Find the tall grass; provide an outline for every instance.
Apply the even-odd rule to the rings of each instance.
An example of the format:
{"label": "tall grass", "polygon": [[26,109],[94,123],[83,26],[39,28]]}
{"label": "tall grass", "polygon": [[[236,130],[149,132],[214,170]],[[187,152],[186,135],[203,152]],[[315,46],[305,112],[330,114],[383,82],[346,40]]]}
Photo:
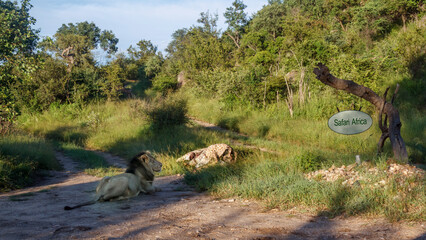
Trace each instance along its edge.
{"label": "tall grass", "polygon": [[0,192],[7,191],[27,186],[32,183],[33,177],[37,170],[43,169],[46,170],[60,169],[61,167],[55,158],[54,147],[52,144],[41,138],[31,136],[20,133],[15,133],[15,135],[4,135],[0,136]]}
{"label": "tall grass", "polygon": [[[189,96],[189,114],[199,119],[219,124],[225,127],[251,136],[243,141],[277,151],[277,155],[267,155],[263,153],[251,154],[239,160],[238,164],[226,167],[216,166],[186,175],[186,181],[201,190],[206,190],[220,197],[235,197],[260,199],[267,207],[286,209],[295,207],[331,216],[344,215],[376,215],[385,216],[394,222],[400,219],[421,220],[426,217],[425,179],[411,179],[412,188],[407,182],[401,185],[397,178],[389,180],[389,186],[384,189],[364,186],[360,187],[346,187],[338,181],[333,183],[310,181],[303,176],[303,172],[331,166],[354,163],[356,155],[361,155],[361,159],[386,168],[387,157],[376,159],[377,143],[381,134],[377,122],[377,117],[371,107],[362,106],[374,119],[373,126],[364,133],[349,136],[337,134],[328,129],[327,119],[337,111],[336,106],[343,110],[347,110],[335,100],[328,97],[311,99],[305,106],[296,108],[292,118],[285,104],[274,104],[264,109],[252,109],[245,107],[226,108],[220,101],[213,99],[196,98]],[[412,160],[424,161],[426,154],[424,150],[425,128],[423,115],[416,110],[411,110],[411,114],[407,113],[407,109],[402,108],[401,116],[403,123],[402,133]],[[392,155],[389,140],[385,146],[385,156]],[[378,179],[385,176],[381,172],[381,176],[365,175],[369,179]]]}
{"label": "tall grass", "polygon": [[5,156],[9,156],[14,157],[23,161],[27,161],[35,162],[40,169],[57,170],[61,168],[60,164],[56,160],[54,151],[54,147],[51,143],[46,140],[42,138],[19,133],[14,135],[4,135],[0,136],[0,153]]}
{"label": "tall grass", "polygon": [[[190,92],[181,91],[180,95],[185,95],[188,99],[189,114],[198,119],[214,123],[226,128],[246,134],[252,137],[249,141],[257,145],[289,153],[293,149],[318,150],[335,161],[337,156],[345,161],[352,161],[355,155],[360,155],[364,159],[371,159],[375,157],[377,150],[377,144],[381,134],[378,124],[378,116],[373,107],[365,101],[361,102],[364,111],[371,115],[373,119],[373,126],[365,132],[360,134],[347,136],[338,134],[330,130],[327,125],[327,119],[337,112],[337,106],[342,110],[351,109],[351,106],[342,106],[332,95],[323,97],[313,96],[302,106],[296,105],[293,118],[291,117],[285,103],[271,104],[265,109],[253,109],[249,107],[240,106],[229,109],[220,100],[192,96]],[[417,163],[426,163],[426,123],[424,111],[412,108],[410,104],[399,104],[402,127],[401,132],[407,147],[410,160]],[[385,153],[391,155],[392,151],[389,139],[385,145]]]}
{"label": "tall grass", "polygon": [[401,120],[403,124],[401,129],[401,133],[404,138],[405,142],[407,146],[407,150],[411,161],[417,163],[426,164],[426,115],[420,111],[415,109],[411,109],[409,110],[405,110],[401,112]]}

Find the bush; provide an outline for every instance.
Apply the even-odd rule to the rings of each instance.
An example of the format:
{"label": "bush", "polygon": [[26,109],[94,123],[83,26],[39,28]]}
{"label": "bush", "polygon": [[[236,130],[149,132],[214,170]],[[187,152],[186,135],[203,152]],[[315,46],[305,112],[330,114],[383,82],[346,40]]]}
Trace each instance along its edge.
{"label": "bush", "polygon": [[37,162],[29,161],[22,161],[15,157],[7,157],[0,154],[0,192],[4,192],[24,187],[30,183],[32,179],[31,177],[37,167]]}
{"label": "bush", "polygon": [[50,57],[46,57],[43,61],[38,62],[39,66],[33,74],[31,78],[15,83],[13,93],[16,101],[16,105],[20,110],[25,109],[32,111],[39,111],[46,110],[53,102],[65,102],[68,93],[66,87],[69,80],[66,74],[66,66],[63,64]]}
{"label": "bush", "polygon": [[55,159],[54,148],[52,144],[41,138],[25,135],[17,132],[13,134],[0,136],[0,192],[8,191],[25,187],[32,183],[35,172],[42,169],[47,170],[57,170],[61,168],[59,162]]}
{"label": "bush", "polygon": [[222,117],[224,118],[220,118],[217,124],[219,126],[223,128],[224,128],[237,132],[241,131],[240,130],[238,126],[238,124],[241,120],[240,118],[236,117]]}
{"label": "bush", "polygon": [[[263,106],[264,83],[261,79],[266,75],[261,72],[261,67],[256,67],[254,68],[242,68],[235,71],[233,70],[223,71],[219,69],[210,71],[203,71],[198,73],[193,76],[190,82],[190,86],[194,89],[197,96],[208,96],[211,98],[219,98],[225,105],[229,109],[239,106],[247,105],[256,107]],[[273,95],[275,100],[277,98]],[[273,93],[276,93],[274,89]]]}
{"label": "bush", "polygon": [[188,111],[187,107],[187,103],[184,99],[169,98],[158,98],[142,106],[142,111],[144,115],[150,123],[154,129],[161,129],[170,126],[175,126],[185,124],[188,120],[186,115]]}
{"label": "bush", "polygon": [[315,153],[311,152],[305,152],[295,157],[295,161],[299,169],[304,172],[309,172],[317,170],[321,168],[321,165],[324,160],[323,157]]}
{"label": "bush", "polygon": [[177,85],[178,83],[176,79],[168,76],[166,75],[160,75],[156,77],[155,77],[153,81],[153,89],[164,94],[168,92],[169,90],[173,90],[177,88]]}

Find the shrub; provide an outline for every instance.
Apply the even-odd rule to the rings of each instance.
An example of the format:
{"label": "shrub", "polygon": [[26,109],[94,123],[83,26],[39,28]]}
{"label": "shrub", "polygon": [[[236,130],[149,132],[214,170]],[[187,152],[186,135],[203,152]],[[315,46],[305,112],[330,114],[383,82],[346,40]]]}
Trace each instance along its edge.
{"label": "shrub", "polygon": [[31,177],[37,167],[37,162],[29,161],[22,161],[15,157],[7,157],[0,154],[0,192],[8,191],[26,186],[32,179]]}
{"label": "shrub", "polygon": [[168,76],[166,75],[160,75],[156,77],[155,77],[153,81],[153,87],[155,90],[164,94],[168,92],[169,90],[173,90],[176,89],[178,83],[176,79]]}
{"label": "shrub", "polygon": [[[3,155],[9,162],[13,162],[17,164],[20,164],[24,162],[30,161],[35,163],[38,169],[57,170],[61,168],[58,162],[55,157],[54,150],[54,146],[49,142],[42,138],[27,135],[16,132],[16,133],[8,135],[4,135],[0,137],[0,155]],[[16,161],[14,160],[16,157]]]}
{"label": "shrub", "polygon": [[15,83],[13,93],[16,101],[16,105],[20,110],[27,109],[31,111],[39,111],[46,110],[53,102],[65,102],[68,94],[66,87],[69,80],[66,74],[66,69],[65,65],[50,57],[46,57],[43,61],[38,62],[39,66],[33,74],[31,78]]}
{"label": "shrub", "polygon": [[239,132],[240,131],[238,125],[241,119],[240,119],[237,117],[222,117],[224,118],[220,118],[217,124],[221,127],[224,128],[237,132]]}
{"label": "shrub", "polygon": [[187,107],[187,103],[184,99],[170,98],[157,98],[147,104],[143,105],[141,109],[143,113],[145,118],[150,122],[151,126],[155,129],[159,129],[164,128],[170,126],[175,126],[185,124],[188,120],[186,115],[188,111]]}
{"label": "shrub", "polygon": [[311,152],[305,152],[295,157],[295,162],[300,170],[304,172],[309,172],[314,171],[320,169],[321,165],[324,160],[323,157],[315,153]]}

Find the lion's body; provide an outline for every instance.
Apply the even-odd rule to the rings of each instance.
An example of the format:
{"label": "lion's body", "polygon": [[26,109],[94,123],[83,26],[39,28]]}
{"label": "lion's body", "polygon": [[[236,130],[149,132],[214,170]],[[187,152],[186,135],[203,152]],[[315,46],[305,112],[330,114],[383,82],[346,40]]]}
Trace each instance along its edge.
{"label": "lion's body", "polygon": [[96,189],[97,197],[99,201],[107,201],[120,200],[133,197],[139,195],[140,192],[143,191],[142,185],[139,182],[138,177],[134,174],[127,173],[123,173],[112,177],[105,177],[101,180]]}
{"label": "lion's body", "polygon": [[96,195],[95,200],[91,201],[72,207],[67,206],[63,209],[68,210],[95,203],[97,201],[111,201],[127,199],[139,195],[141,192],[146,193],[152,193],[159,190],[153,186],[154,172],[160,172],[161,170],[162,164],[158,161],[148,152],[141,152],[131,160],[125,173],[110,177],[104,177],[99,183],[96,189]]}

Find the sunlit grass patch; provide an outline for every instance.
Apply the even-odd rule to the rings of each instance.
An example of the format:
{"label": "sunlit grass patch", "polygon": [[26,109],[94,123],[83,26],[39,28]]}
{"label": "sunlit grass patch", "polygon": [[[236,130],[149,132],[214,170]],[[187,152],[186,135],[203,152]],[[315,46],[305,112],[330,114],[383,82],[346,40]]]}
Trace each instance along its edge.
{"label": "sunlit grass patch", "polygon": [[10,156],[14,156],[22,160],[27,160],[35,162],[38,164],[38,168],[51,170],[56,169],[60,169],[60,165],[55,158],[54,151],[54,145],[42,138],[38,137],[30,136],[30,135],[18,133],[13,135],[6,135],[0,136],[0,153],[4,155]]}
{"label": "sunlit grass patch", "polygon": [[[356,215],[375,216],[385,216],[392,221],[396,221],[404,219],[417,221],[426,218],[425,205],[426,200],[425,187],[425,179],[417,178],[413,179],[409,178],[405,181],[401,181],[399,175],[388,176],[385,172],[377,172],[380,176],[364,170],[365,177],[369,182],[363,181],[359,184],[350,185],[344,184],[344,178],[331,182],[307,179],[301,172],[300,166],[290,158],[284,159],[261,153],[254,153],[245,156],[239,163],[226,166],[213,166],[188,174],[184,177],[188,183],[195,186],[198,190],[207,191],[218,197],[239,197],[245,199],[255,199],[261,202],[268,208],[290,209],[297,208],[314,213],[333,217],[341,215],[348,216]],[[387,180],[385,185],[376,185],[384,176]]]}
{"label": "sunlit grass patch", "polygon": [[123,169],[118,168],[110,166],[104,158],[94,152],[83,149],[83,148],[72,143],[63,143],[59,146],[64,152],[64,153],[78,163],[79,168],[80,168],[87,174],[100,177],[106,176],[110,176],[118,174],[123,172]]}

